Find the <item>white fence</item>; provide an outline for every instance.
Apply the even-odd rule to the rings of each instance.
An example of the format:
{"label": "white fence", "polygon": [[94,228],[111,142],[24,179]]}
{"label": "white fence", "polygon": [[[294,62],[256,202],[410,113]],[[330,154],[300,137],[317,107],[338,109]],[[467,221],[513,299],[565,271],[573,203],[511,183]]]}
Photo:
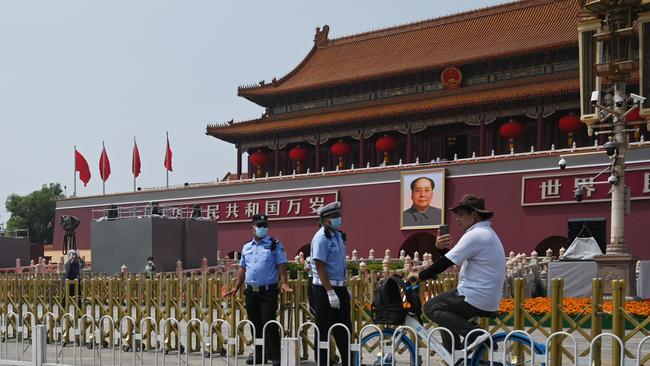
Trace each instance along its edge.
{"label": "white fence", "polygon": [[[126,315],[118,323],[108,315],[96,321],[88,314],[72,325],[72,316],[66,315],[49,330],[47,325],[25,324],[25,315],[17,327],[4,319],[1,326],[0,365],[100,365],[104,364],[135,365],[197,364],[206,365],[238,365],[250,350],[255,358],[254,346],[261,346],[263,356],[265,340],[261,338],[247,344],[242,337],[256,333],[253,323],[247,320],[240,320],[232,330],[227,322],[220,319],[209,324],[196,318],[182,324],[173,318],[163,319],[143,318],[138,325],[132,317]],[[478,365],[479,359],[502,365],[511,364],[515,358],[518,364],[549,365],[551,340],[557,337],[562,340],[565,351],[564,363],[568,365],[592,365],[597,347],[603,347],[601,352],[611,354],[602,358],[609,359],[612,354],[620,354],[620,360],[611,360],[613,365],[638,366],[650,353],[650,336],[640,339],[634,357],[625,357],[623,352],[611,353],[603,345],[603,338],[610,338],[623,349],[623,340],[610,333],[603,333],[595,337],[589,345],[589,355],[579,355],[576,340],[573,335],[565,332],[557,332],[542,340],[535,341],[531,335],[522,331],[492,334],[480,329],[470,332],[486,336],[483,346],[469,350],[466,338],[463,349],[449,354],[441,345],[440,334],[453,334],[446,328],[426,329],[417,323],[407,323],[396,328],[381,328],[376,325],[367,325],[359,332],[358,339],[350,339],[350,331],[341,324],[336,324],[326,332],[329,341],[319,339],[321,334],[313,323],[303,323],[295,335],[285,331],[279,322],[273,321],[264,325],[263,334],[268,326],[275,325],[282,336],[281,365],[296,365],[317,360],[320,353],[311,351],[310,361],[300,360],[299,350],[309,338],[303,332],[312,328],[314,336],[320,340],[312,343],[326,351],[328,363],[336,358],[332,341],[332,330],[342,326],[347,331],[350,347],[349,365],[369,364],[390,365],[402,364],[417,365],[439,364],[452,366],[462,359],[464,365]],[[47,333],[53,331],[57,342],[47,344]],[[145,340],[154,341],[154,347],[145,351]],[[214,343],[223,344],[225,352],[218,353]],[[97,341],[107,337],[112,341],[101,344]],[[81,340],[90,340],[82,345]],[[171,332],[162,331],[169,328]]]}

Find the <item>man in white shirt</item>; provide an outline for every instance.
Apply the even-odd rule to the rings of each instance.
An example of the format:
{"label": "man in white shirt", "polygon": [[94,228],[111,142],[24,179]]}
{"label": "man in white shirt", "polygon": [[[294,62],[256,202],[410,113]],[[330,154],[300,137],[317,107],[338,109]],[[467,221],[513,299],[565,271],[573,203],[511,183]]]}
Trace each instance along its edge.
{"label": "man in white shirt", "polygon": [[[459,282],[457,289],[442,294],[428,301],[423,308],[425,315],[440,326],[447,328],[454,333],[455,349],[462,349],[464,345],[459,336],[465,337],[472,330],[478,328],[477,324],[468,321],[477,316],[490,316],[499,309],[505,277],[505,253],[501,242],[488,220],[493,216],[493,212],[486,210],[484,199],[467,193],[461,199],[460,203],[451,209],[456,215],[456,221],[464,234],[451,250],[446,251],[452,241],[450,235],[440,235],[436,241],[436,247],[442,251],[444,255],[432,265],[418,274],[416,273],[409,275],[410,279],[426,280],[432,278],[453,265],[461,266]],[[468,352],[488,339],[487,335],[474,333],[473,339],[468,339]],[[443,345],[451,351],[451,338],[443,332]]]}

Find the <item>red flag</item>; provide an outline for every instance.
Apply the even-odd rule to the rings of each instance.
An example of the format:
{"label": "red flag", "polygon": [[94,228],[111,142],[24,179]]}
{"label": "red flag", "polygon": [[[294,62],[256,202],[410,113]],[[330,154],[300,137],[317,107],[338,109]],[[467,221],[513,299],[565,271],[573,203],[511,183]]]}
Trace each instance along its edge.
{"label": "red flag", "polygon": [[105,148],[104,146],[103,148],[99,163],[99,167],[100,175],[101,179],[105,182],[109,177],[111,173],[110,164]]}
{"label": "red flag", "polygon": [[164,163],[164,167],[169,171],[173,171],[172,166],[172,151],[170,147],[169,140],[167,137],[167,144],[165,158]]}
{"label": "red flag", "polygon": [[91,178],[91,174],[89,166],[85,158],[80,152],[75,149],[75,171],[79,172],[79,177],[84,184],[85,187]]}
{"label": "red flag", "polygon": [[132,157],[132,172],[134,176],[134,177],[138,177],[141,171],[141,162],[139,152],[137,145],[134,140],[134,145]]}

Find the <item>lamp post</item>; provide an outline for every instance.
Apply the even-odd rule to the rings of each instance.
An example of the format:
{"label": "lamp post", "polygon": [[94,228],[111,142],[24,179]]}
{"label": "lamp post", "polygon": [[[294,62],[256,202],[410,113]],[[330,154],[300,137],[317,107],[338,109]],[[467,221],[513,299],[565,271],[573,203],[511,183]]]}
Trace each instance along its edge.
{"label": "lamp post", "polygon": [[[639,13],[650,11],[650,4],[644,0],[587,0],[583,2],[580,27],[580,73],[581,95],[581,120],[587,125],[589,136],[604,134],[608,136],[608,141],[604,147],[611,161],[609,182],[611,186],[611,207],[610,238],[605,254],[596,258],[599,276],[606,279],[626,279],[627,294],[633,297],[636,293],[635,264],[637,260],[630,255],[624,240],[624,216],[629,210],[629,190],[625,183],[625,156],[629,146],[628,133],[636,130],[632,124],[626,122],[626,116],[643,105],[644,98],[634,94],[627,95],[627,84],[632,73],[639,70],[639,62],[633,57],[633,42],[639,37],[633,23],[639,18]],[[605,90],[600,88],[606,86]]]}

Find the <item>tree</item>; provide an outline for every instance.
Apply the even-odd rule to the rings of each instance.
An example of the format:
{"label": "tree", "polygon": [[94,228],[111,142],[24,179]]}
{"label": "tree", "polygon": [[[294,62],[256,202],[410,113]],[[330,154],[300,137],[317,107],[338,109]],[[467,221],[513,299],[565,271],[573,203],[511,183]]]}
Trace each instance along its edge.
{"label": "tree", "polygon": [[56,203],[57,199],[63,198],[63,194],[60,183],[51,183],[47,185],[43,185],[41,189],[24,196],[13,194],[8,197],[5,204],[7,211],[11,213],[11,217],[7,222],[7,229],[28,229],[31,241],[35,243],[52,243]]}

